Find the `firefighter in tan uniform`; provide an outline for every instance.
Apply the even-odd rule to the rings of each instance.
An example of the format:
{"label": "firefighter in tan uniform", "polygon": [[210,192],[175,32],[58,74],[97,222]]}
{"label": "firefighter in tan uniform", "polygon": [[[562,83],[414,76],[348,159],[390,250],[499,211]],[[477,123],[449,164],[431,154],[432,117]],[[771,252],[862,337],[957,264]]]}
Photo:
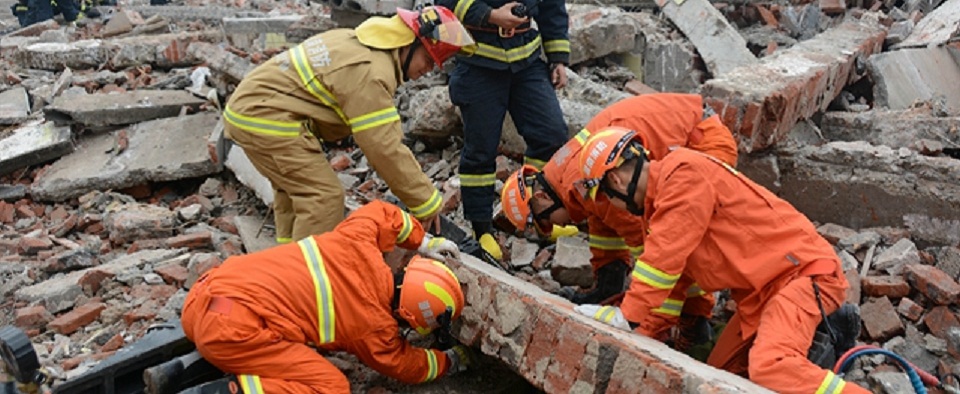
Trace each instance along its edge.
{"label": "firefighter in tan uniform", "polygon": [[257,170],[271,181],[274,191],[274,208],[278,242],[284,243],[332,230],[344,217],[344,193],[338,178],[325,158],[320,140],[333,141],[352,136],[372,166],[417,219],[427,224],[439,214],[442,198],[409,149],[401,143],[402,134],[400,118],[392,98],[401,82],[422,76],[464,47],[474,45],[472,38],[449,9],[435,6],[416,11],[398,9],[395,17],[371,17],[355,29],[336,29],[316,35],[254,69],[241,82],[227,104],[224,115],[226,136],[241,146]]}

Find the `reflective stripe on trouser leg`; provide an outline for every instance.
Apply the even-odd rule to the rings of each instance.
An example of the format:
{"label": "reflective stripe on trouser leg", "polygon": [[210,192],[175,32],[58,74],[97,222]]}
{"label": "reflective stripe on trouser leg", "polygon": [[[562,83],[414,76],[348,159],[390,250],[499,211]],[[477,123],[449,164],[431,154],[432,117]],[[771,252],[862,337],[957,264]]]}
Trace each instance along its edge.
{"label": "reflective stripe on trouser leg", "polygon": [[555,90],[550,79],[550,74],[547,64],[541,60],[536,60],[526,68],[514,74],[510,92],[509,111],[519,133],[526,143],[525,158],[546,162],[570,138]]}
{"label": "reflective stripe on trouser leg", "polygon": [[464,145],[461,155],[460,167],[461,181],[461,192],[465,218],[472,221],[492,221],[492,206],[495,199],[494,180],[489,176],[495,173],[498,148],[510,92],[511,74],[509,70],[494,70],[459,62],[451,75],[449,85],[451,100],[460,109],[464,125]]}
{"label": "reflective stripe on trouser leg", "polygon": [[279,243],[288,243],[293,241],[293,227],[295,216],[293,209],[292,202],[288,194],[284,191],[279,189],[274,189],[274,217],[276,229],[276,241]]}

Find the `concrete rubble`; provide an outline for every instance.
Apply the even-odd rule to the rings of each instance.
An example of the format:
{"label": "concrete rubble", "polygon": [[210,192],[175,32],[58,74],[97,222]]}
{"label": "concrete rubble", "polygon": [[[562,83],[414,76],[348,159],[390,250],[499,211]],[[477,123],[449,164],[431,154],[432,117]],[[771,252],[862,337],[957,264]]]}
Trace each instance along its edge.
{"label": "concrete rubble", "polygon": [[[266,0],[178,0],[167,6],[128,4],[69,28],[50,21],[19,30],[0,29],[0,325],[13,324],[28,331],[44,364],[59,382],[78,376],[144,334],[149,326],[176,318],[188,291],[202,274],[232,256],[275,246],[270,210],[273,187],[251,164],[241,148],[224,140],[219,110],[248,71],[313,34],[413,3],[364,0],[282,4]],[[626,1],[600,6],[579,0],[568,2],[572,54],[568,86],[557,92],[571,137],[601,109],[623,98],[658,91],[700,93],[740,141],[739,170],[791,202],[812,219],[839,256],[851,287],[846,300],[860,306],[864,327],[858,341],[894,350],[921,368],[942,377],[960,371],[960,113],[960,98],[950,82],[960,80],[957,41],[960,0],[891,2],[838,0],[783,4],[736,1],[717,3],[700,0]],[[468,303],[453,333],[480,352],[483,368],[423,386],[406,386],[376,373],[348,354],[331,354],[328,358],[345,372],[355,392],[478,393],[510,390],[557,392],[624,392],[737,393],[768,392],[751,382],[707,366],[656,341],[613,329],[574,312],[570,303],[554,295],[563,285],[589,289],[594,278],[585,234],[550,243],[499,232],[509,274],[468,256],[452,264],[464,287]],[[434,72],[401,88],[396,98],[407,143],[444,197],[443,215],[467,228],[459,206],[462,122],[449,97],[446,73]],[[347,209],[391,195],[385,183],[350,142],[325,141],[326,155],[345,186]],[[844,378],[884,394],[909,389],[905,375],[877,358],[863,358]],[[497,187],[519,165],[526,147],[509,117],[505,120],[497,166]],[[723,324],[736,308],[721,292],[712,323]],[[400,252],[388,259],[396,269],[405,257]]]}

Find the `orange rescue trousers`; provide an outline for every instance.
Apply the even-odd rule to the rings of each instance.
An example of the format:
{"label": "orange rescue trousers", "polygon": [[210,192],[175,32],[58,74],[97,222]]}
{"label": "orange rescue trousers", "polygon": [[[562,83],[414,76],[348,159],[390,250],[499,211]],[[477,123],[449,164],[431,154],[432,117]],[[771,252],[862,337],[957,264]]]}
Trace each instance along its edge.
{"label": "orange rescue trousers", "polygon": [[756,334],[748,338],[742,338],[739,315],[735,314],[722,333],[707,361],[712,366],[745,376],[758,384],[781,393],[811,394],[868,393],[871,392],[855,384],[845,382],[830,371],[825,370],[809,361],[806,356],[816,329],[822,318],[813,288],[814,279],[819,286],[824,312],[828,315],[838,309],[845,299],[845,283],[834,274],[817,276],[801,276],[791,281],[772,298],[768,301],[761,314],[760,321]]}
{"label": "orange rescue trousers", "polygon": [[[349,382],[339,369],[312,348],[302,343],[290,342],[267,328],[262,318],[241,304],[225,297],[212,295],[207,287],[209,283],[201,279],[189,293],[183,308],[182,323],[186,336],[196,344],[198,350],[206,359],[226,372],[237,374],[244,393],[349,393]],[[251,375],[255,371],[260,375]]]}

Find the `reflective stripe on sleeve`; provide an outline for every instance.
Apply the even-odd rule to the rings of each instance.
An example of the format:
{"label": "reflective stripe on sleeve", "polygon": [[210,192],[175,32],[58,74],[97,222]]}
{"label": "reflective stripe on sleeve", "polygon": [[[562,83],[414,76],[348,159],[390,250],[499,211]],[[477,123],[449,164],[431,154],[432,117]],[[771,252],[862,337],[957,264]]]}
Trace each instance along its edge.
{"label": "reflective stripe on sleeve", "polygon": [[637,280],[654,288],[667,290],[672,288],[677,282],[681,274],[671,275],[653,267],[641,260],[637,259],[632,273],[632,277]]}
{"label": "reflective stripe on sleeve", "polygon": [[428,370],[423,382],[428,382],[434,380],[437,376],[439,371],[437,359],[436,354],[432,350],[428,349],[423,349],[426,353],[427,358]]}
{"label": "reflective stripe on sleeve", "polygon": [[664,300],[663,304],[659,307],[653,309],[652,312],[660,313],[665,315],[672,316],[680,316],[684,301],[683,300],[669,299],[669,298]]}
{"label": "reflective stripe on sleeve", "polygon": [[545,51],[549,53],[563,52],[568,53],[571,51],[571,45],[569,40],[563,39],[556,40],[549,40],[544,42],[543,46]]}
{"label": "reflective stripe on sleeve", "polygon": [[828,370],[827,373],[815,394],[838,394],[842,392],[846,384],[844,380],[837,376],[831,371]]}
{"label": "reflective stripe on sleeve", "polygon": [[440,207],[442,203],[442,196],[440,195],[438,190],[434,189],[434,191],[430,198],[425,202],[420,205],[416,206],[410,208],[411,213],[417,218],[422,218],[427,217],[431,215],[437,211]]}
{"label": "reflective stripe on sleeve", "polygon": [[321,344],[333,342],[335,338],[335,314],[332,291],[330,281],[326,274],[323,259],[315,239],[312,235],[297,242],[300,248],[306,261],[307,266],[313,280],[315,291],[315,296],[317,305],[319,341],[316,343]]}
{"label": "reflective stripe on sleeve", "polygon": [[256,375],[238,375],[238,379],[240,383],[242,390],[244,394],[260,394],[264,393],[260,379],[260,377]]}
{"label": "reflective stripe on sleeve", "polygon": [[241,115],[232,110],[231,108],[227,107],[224,112],[224,119],[232,125],[246,131],[266,135],[291,138],[299,137],[301,133],[302,122],[286,122],[263,119]]}
{"label": "reflective stripe on sleeve", "polygon": [[494,172],[489,174],[460,174],[461,186],[464,187],[481,187],[490,186],[494,185],[496,181],[496,176]]}
{"label": "reflective stripe on sleeve", "polygon": [[289,50],[292,62],[302,83],[306,89],[326,106],[334,110],[345,123],[350,124],[335,99],[333,94],[328,91],[318,80],[309,61],[304,44],[301,44]]}
{"label": "reflective stripe on sleeve", "polygon": [[401,244],[405,242],[411,233],[413,228],[412,221],[409,214],[401,212],[403,223],[401,230],[397,237],[396,244]]}
{"label": "reflective stripe on sleeve", "polygon": [[349,119],[349,123],[353,133],[356,133],[373,128],[386,124],[400,121],[400,117],[396,108],[391,106],[391,107],[372,112],[356,117]]}
{"label": "reflective stripe on sleeve", "polygon": [[609,237],[592,234],[588,234],[588,244],[590,248],[605,250],[627,250],[628,248],[623,237]]}

